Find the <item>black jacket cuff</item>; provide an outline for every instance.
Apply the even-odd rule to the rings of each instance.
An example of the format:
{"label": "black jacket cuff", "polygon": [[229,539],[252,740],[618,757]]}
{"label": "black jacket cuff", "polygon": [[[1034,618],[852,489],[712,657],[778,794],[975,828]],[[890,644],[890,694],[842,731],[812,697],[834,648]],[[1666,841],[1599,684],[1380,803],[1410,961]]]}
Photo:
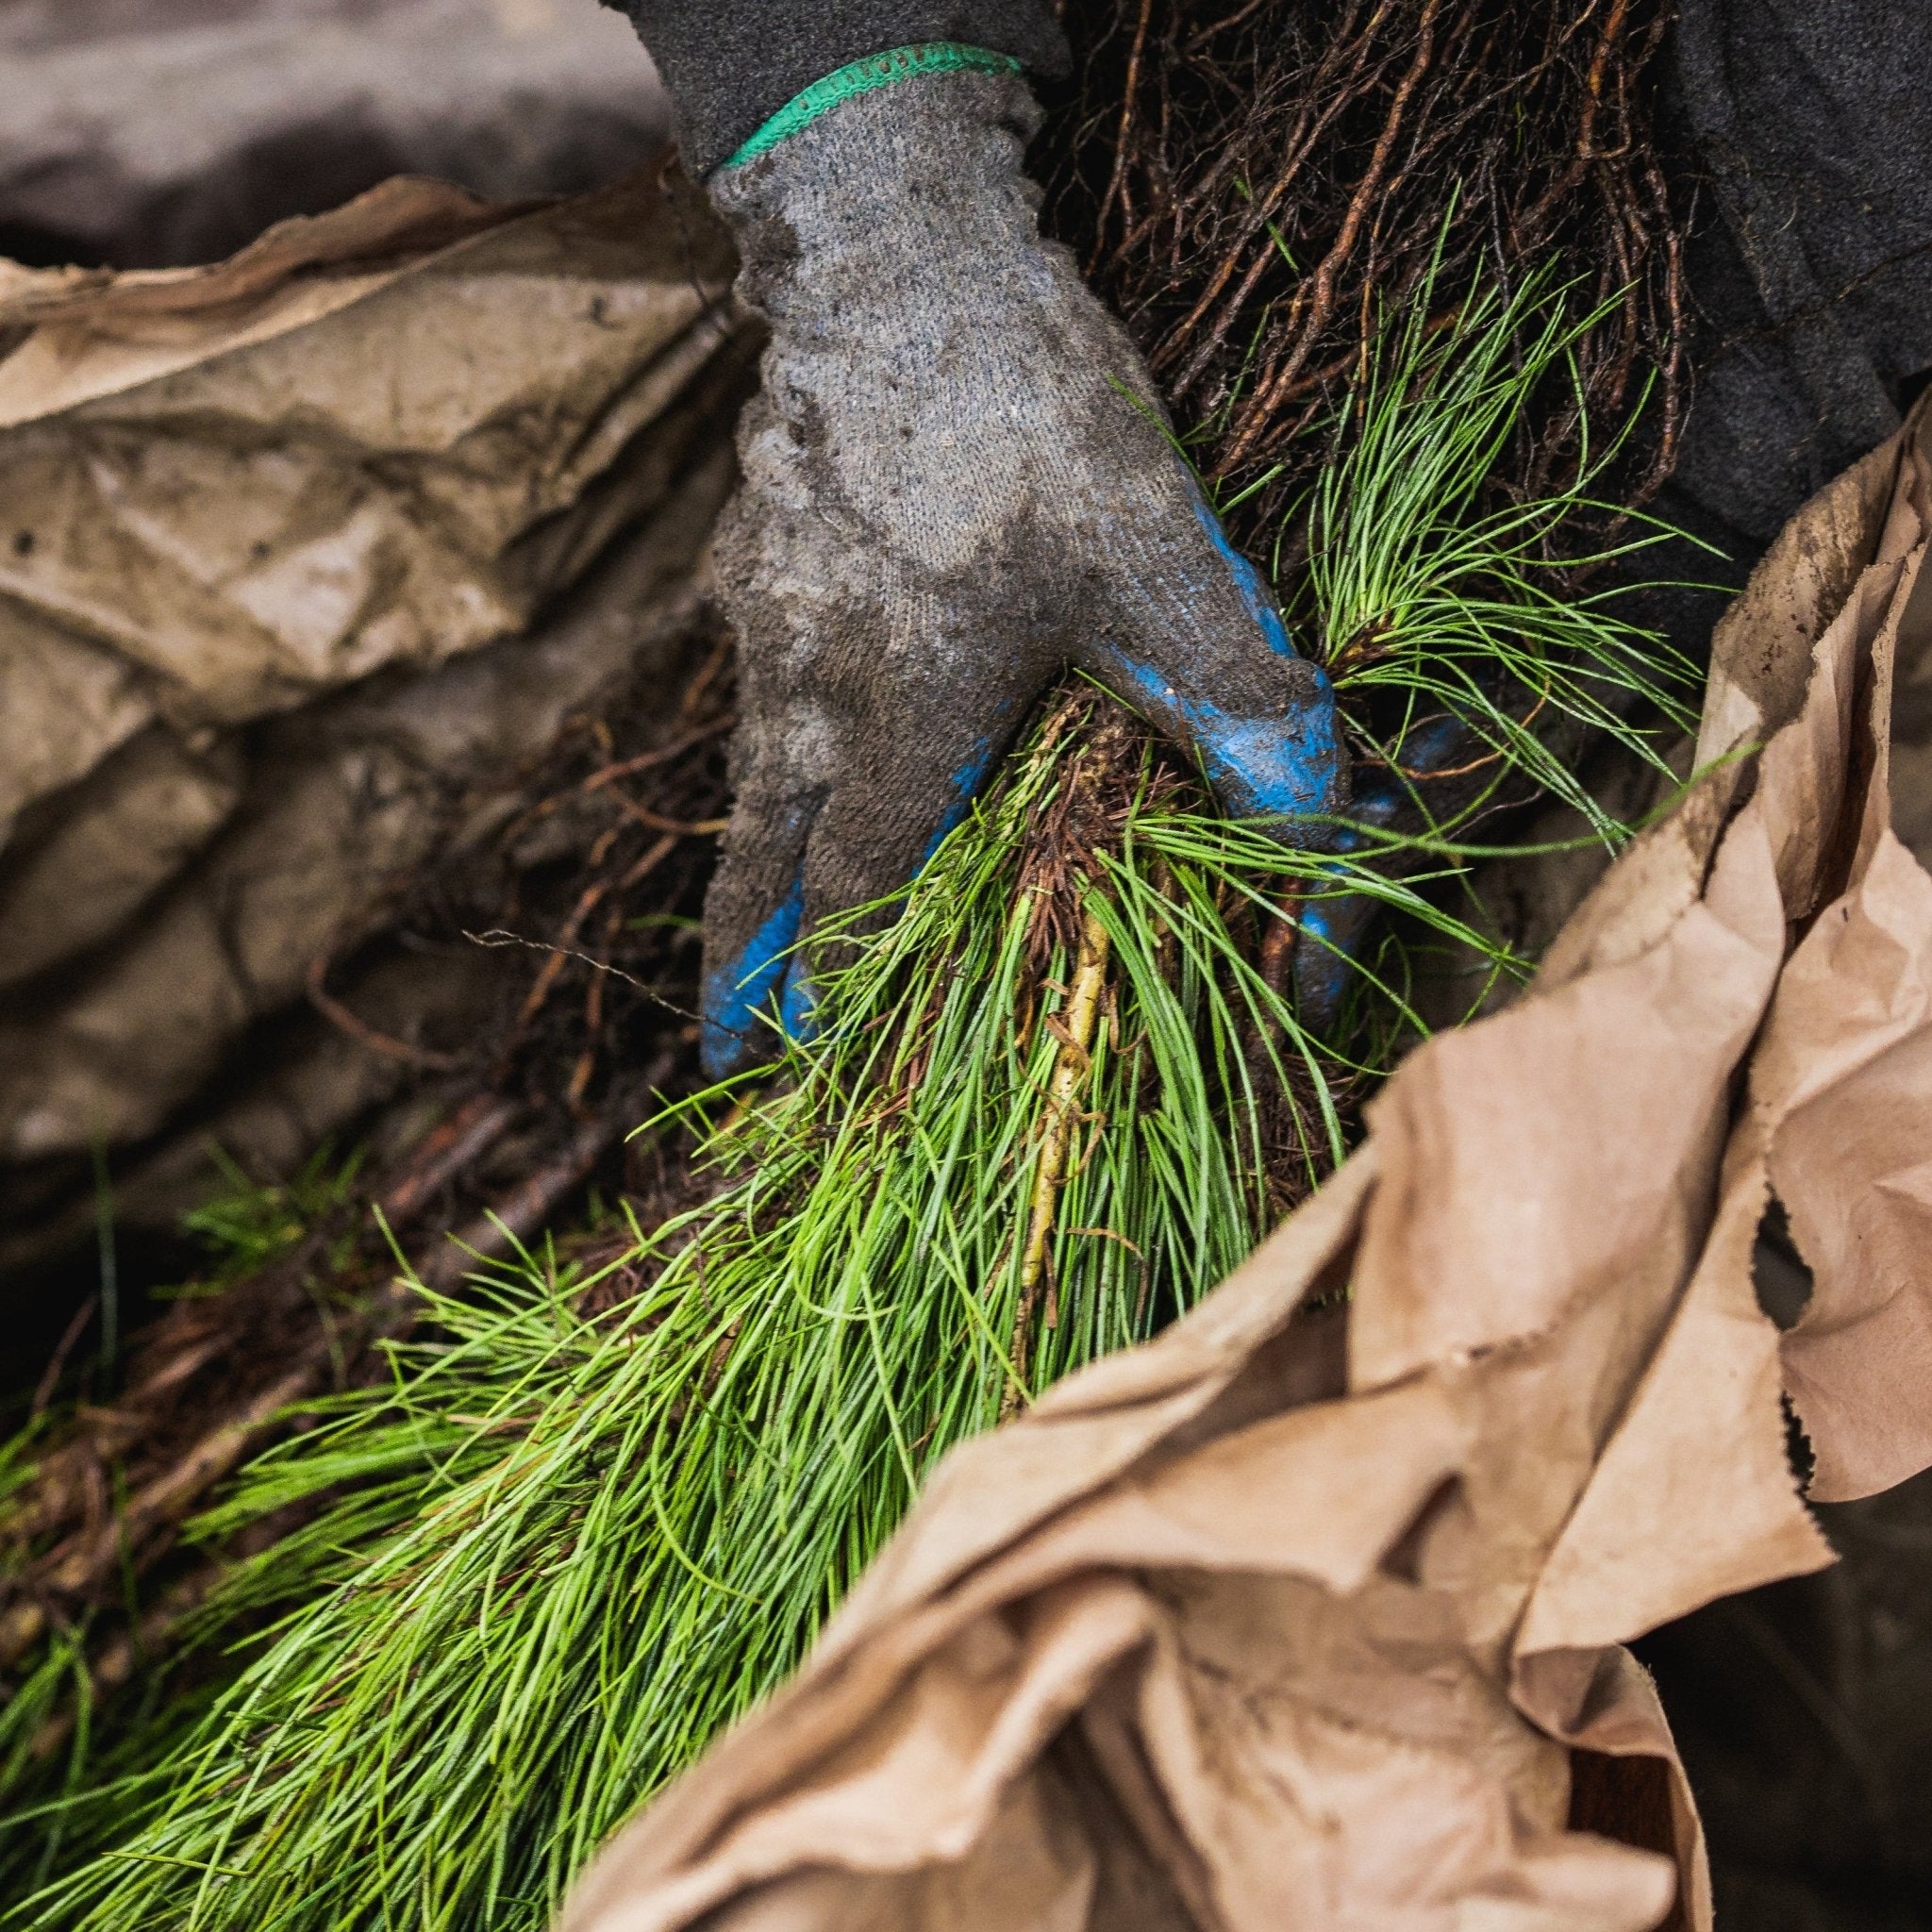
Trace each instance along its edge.
{"label": "black jacket cuff", "polygon": [[865,56],[920,42],[955,42],[1009,54],[1035,73],[1058,75],[1068,72],[1069,58],[1063,35],[1044,0],[605,0],[629,15],[676,103],[685,160],[692,174],[703,176],[727,158],[774,113],[816,80]]}

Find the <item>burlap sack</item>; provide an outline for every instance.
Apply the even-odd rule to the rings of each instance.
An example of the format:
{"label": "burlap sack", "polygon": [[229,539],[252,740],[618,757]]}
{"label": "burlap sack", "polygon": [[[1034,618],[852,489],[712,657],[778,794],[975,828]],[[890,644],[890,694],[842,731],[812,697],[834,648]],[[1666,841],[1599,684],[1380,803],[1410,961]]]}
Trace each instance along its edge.
{"label": "burlap sack", "polygon": [[[1019,1423],[956,1452],[794,1681],[612,1842],[564,1914],[566,1932],[1632,1932],[1710,1921],[1701,1830],[1661,1707],[1626,1641],[1720,1595],[1831,1562],[1789,1464],[1782,1391],[1803,1425],[1821,1499],[1866,1494],[1932,1461],[1932,1195],[1924,1150],[1932,1088],[1932,880],[1889,827],[1888,762],[1894,661],[1924,659],[1932,597],[1918,591],[1932,526],[1932,463],[1922,416],[1796,518],[1721,626],[1698,754],[1704,775],[1605,878],[1564,929],[1525,998],[1417,1052],[1374,1105],[1370,1141],[1241,1271],[1160,1340],[1061,1384]],[[1817,1279],[1803,1318],[1782,1338],[1753,1292],[1752,1244],[1774,1189]]]}

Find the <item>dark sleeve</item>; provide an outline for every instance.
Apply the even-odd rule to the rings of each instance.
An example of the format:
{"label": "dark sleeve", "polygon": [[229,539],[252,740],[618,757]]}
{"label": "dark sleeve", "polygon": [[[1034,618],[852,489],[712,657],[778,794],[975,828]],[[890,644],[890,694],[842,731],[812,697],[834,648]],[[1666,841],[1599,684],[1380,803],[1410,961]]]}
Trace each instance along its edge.
{"label": "dark sleeve", "polygon": [[1760,550],[1807,496],[1897,427],[1903,411],[1932,374],[1932,5],[1926,0],[1682,0],[1666,71],[1664,131],[1701,203],[1686,253],[1687,279],[1697,308],[1690,346],[1697,381],[1674,487],[1723,521],[1716,541],[1734,553]]}
{"label": "dark sleeve", "polygon": [[1062,75],[1069,64],[1064,40],[1046,0],[605,0],[629,15],[677,105],[686,162],[700,176],[717,166],[780,108],[813,82],[863,56],[920,42],[956,42],[1010,54],[1034,72]]}

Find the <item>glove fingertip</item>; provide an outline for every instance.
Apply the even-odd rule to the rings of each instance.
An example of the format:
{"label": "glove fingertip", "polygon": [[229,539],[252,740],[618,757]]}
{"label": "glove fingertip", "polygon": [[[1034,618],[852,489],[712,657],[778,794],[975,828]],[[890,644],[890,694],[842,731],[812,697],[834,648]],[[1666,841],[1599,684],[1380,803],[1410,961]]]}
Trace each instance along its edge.
{"label": "glove fingertip", "polygon": [[766,1046],[772,1002],[784,981],[802,922],[804,889],[802,873],[747,941],[706,974],[700,1053],[707,1075],[722,1079],[752,1063]]}
{"label": "glove fingertip", "polygon": [[1353,895],[1343,895],[1326,905],[1318,900],[1305,905],[1298,916],[1292,972],[1298,1013],[1302,1024],[1318,1036],[1330,1033],[1339,1020],[1373,903]]}
{"label": "glove fingertip", "polygon": [[1333,815],[1341,808],[1346,767],[1332,705],[1319,702],[1288,718],[1233,716],[1211,705],[1191,705],[1189,723],[1206,762],[1209,780],[1234,815],[1313,824]]}
{"label": "glove fingertip", "polygon": [[1315,824],[1332,818],[1343,806],[1348,767],[1331,685],[1318,665],[1307,667],[1313,675],[1313,693],[1308,702],[1286,705],[1278,714],[1251,715],[1226,708],[1206,697],[1185,695],[1149,664],[1122,655],[1109,668],[1124,695],[1158,724],[1196,747],[1210,785],[1232,816]]}

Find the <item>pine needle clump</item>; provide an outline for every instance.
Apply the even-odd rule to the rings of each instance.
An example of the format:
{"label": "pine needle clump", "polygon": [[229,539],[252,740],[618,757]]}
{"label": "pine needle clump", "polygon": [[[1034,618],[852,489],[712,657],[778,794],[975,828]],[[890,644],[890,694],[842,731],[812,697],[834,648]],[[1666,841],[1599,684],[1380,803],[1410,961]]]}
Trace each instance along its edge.
{"label": "pine needle clump", "polygon": [[[1053,209],[1140,333],[1210,497],[1276,590],[1302,648],[1333,675],[1360,788],[1389,808],[1352,824],[1290,828],[1226,822],[1188,762],[1094,686],[1062,689],[884,924],[863,908],[818,957],[818,1037],[774,1043],[773,1067],[661,1111],[644,1133],[681,1178],[676,1211],[583,1242],[525,1244],[469,1272],[402,1269],[413,1327],[381,1349],[381,1377],[300,1404],[301,1428],[251,1458],[185,1533],[221,1564],[132,1699],[103,1707],[85,1630],[50,1630],[0,1728],[0,1925],[43,1932],[536,1932],[603,1837],[790,1672],[947,1450],[1091,1360],[1146,1338],[1197,1301],[1345,1157],[1375,1083],[1425,1030],[1415,982],[1453,954],[1466,1008],[1526,974],[1473,890],[1477,834],[1554,795],[1607,847],[1626,828],[1577,775],[1576,747],[1605,738],[1659,771],[1687,710],[1691,668],[1619,604],[1626,563],[1662,532],[1611,509],[1647,363],[1661,371],[1660,446],[1675,434],[1674,259],[1633,87],[1657,10],[1418,1],[1344,8],[1317,34],[1300,0],[1266,0],[1198,29],[1179,6],[1067,0],[1083,75],[1115,75],[1108,114],[1061,116]],[[572,926],[633,918],[642,858],[583,896]],[[0,1457],[0,1484],[29,1480],[37,1441]],[[1305,994],[1311,958],[1340,994],[1316,1008]]]}
{"label": "pine needle clump", "polygon": [[[1552,391],[1580,397],[1582,352],[1604,319],[1601,309],[1576,314],[1548,268],[1523,276],[1514,291],[1479,279],[1446,327],[1433,318],[1442,263],[1435,260],[1413,306],[1385,324],[1330,434],[1330,455],[1282,525],[1304,553],[1287,607],[1336,681],[1352,738],[1358,788],[1386,773],[1438,832],[1466,825],[1491,805],[1543,794],[1569,806],[1607,842],[1624,832],[1575,774],[1576,751],[1591,739],[1613,741],[1661,774],[1669,744],[1691,729],[1696,664],[1664,636],[1629,620],[1629,562],[1675,533],[1660,523],[1593,496],[1611,477],[1625,438],[1592,452],[1587,413],[1577,408],[1577,467],[1568,481],[1539,495],[1493,488],[1526,409]],[[1230,499],[1230,508],[1276,481],[1276,465]],[[1608,529],[1611,540],[1575,544],[1573,532]]]}
{"label": "pine needle clump", "polygon": [[[1480,493],[1496,441],[1534,387],[1564,376],[1575,330],[1557,291],[1475,300],[1457,331],[1387,330],[1310,495],[1299,628],[1334,669],[1363,768],[1400,761],[1432,719],[1473,738],[1472,784],[1451,795],[1414,782],[1415,828],[1305,844],[1220,817],[1193,770],[1096,687],[1065,690],[882,926],[862,908],[822,958],[818,1036],[774,1043],[774,1066],[669,1111],[647,1131],[691,1146],[692,1202],[588,1262],[524,1247],[458,1286],[412,1281],[417,1324],[375,1385],[308,1403],[304,1430],[255,1458],[189,1533],[235,1559],[175,1635],[174,1663],[203,1662],[91,1756],[87,1674],[72,1646],[48,1648],[8,1739],[15,1810],[0,1824],[0,1861],[20,1902],[1,1924],[71,1932],[139,1925],[311,1932],[382,1926],[536,1932],[601,1838],[786,1675],[947,1450],[1098,1356],[1144,1339],[1196,1301],[1344,1157],[1364,1095],[1424,1028],[1408,991],[1437,947],[1481,963],[1470,1003],[1527,968],[1486,932],[1458,837],[1507,798],[1575,784],[1551,762],[1537,708],[1621,735],[1640,753],[1673,710],[1681,667],[1603,601],[1569,595],[1547,559],[1576,491],[1491,509]],[[1342,944],[1343,1001],[1315,1023],[1295,992],[1297,950]],[[47,1719],[78,1674],[64,1752],[46,1751]]]}
{"label": "pine needle clump", "polygon": [[[434,1340],[396,1346],[391,1384],[335,1402],[319,1426],[258,1460],[198,1532],[210,1539],[308,1504],[320,1513],[234,1572],[200,1618],[201,1641],[281,1607],[288,1618],[160,1759],[63,1807],[71,1841],[100,1850],[18,1909],[16,1923],[52,1926],[536,1927],[601,1837],[788,1672],[943,1453],[1067,1372],[1148,1335],[1210,1288],[1343,1151],[1339,1068],[1259,961],[1308,895],[1368,892],[1457,943],[1481,943],[1424,890],[1221,821],[1196,785],[1112,702],[1082,690],[1053,708],[991,800],[935,855],[898,918],[824,981],[824,1029],[704,1134],[700,1158],[719,1191],[586,1277],[532,1253],[458,1294],[426,1295]],[[1366,991],[1401,1025],[1400,988],[1371,965]]]}

